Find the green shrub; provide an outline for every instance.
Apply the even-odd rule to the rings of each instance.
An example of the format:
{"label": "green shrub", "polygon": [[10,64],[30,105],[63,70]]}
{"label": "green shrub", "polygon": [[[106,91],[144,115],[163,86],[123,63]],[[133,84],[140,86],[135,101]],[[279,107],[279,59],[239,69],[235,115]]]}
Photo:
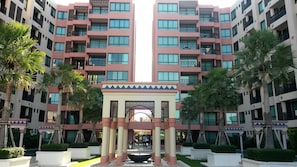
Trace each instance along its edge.
{"label": "green shrub", "polygon": [[87,148],[88,147],[88,143],[71,143],[69,146],[69,148]]}
{"label": "green shrub", "polygon": [[264,149],[251,148],[247,149],[247,157],[254,160],[261,161],[279,162],[290,162],[294,161],[295,156],[295,152],[294,150],[290,150],[272,149]]}
{"label": "green shrub", "polygon": [[289,143],[293,146],[292,147],[295,151],[297,154],[297,128],[288,128]]}
{"label": "green shrub", "polygon": [[88,146],[100,146],[102,144],[99,142],[92,142],[88,143]]}
{"label": "green shrub", "polygon": [[182,143],[182,146],[187,147],[192,147],[193,145],[193,143],[191,142],[186,142]]}
{"label": "green shrub", "polygon": [[67,151],[67,149],[69,146],[69,144],[43,144],[45,145],[41,145],[41,151]]}
{"label": "green shrub", "polygon": [[210,147],[212,152],[219,153],[236,153],[236,146],[232,145],[211,145]]}
{"label": "green shrub", "polygon": [[1,150],[0,151],[0,159],[4,159],[15,158],[19,157],[24,156],[24,148],[20,147],[10,147],[8,148],[4,148]]}
{"label": "green shrub", "polygon": [[193,146],[194,149],[210,149],[210,145],[208,144],[204,144],[194,143]]}

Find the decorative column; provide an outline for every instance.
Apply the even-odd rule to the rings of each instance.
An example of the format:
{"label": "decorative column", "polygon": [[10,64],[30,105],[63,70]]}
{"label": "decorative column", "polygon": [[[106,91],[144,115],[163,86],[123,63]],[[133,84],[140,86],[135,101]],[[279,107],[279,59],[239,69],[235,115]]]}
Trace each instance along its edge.
{"label": "decorative column", "polygon": [[117,149],[117,154],[116,165],[120,166],[121,165],[123,164],[123,141],[124,133],[125,117],[125,101],[123,100],[119,100],[118,103],[118,120],[117,118],[118,124],[118,132]]}
{"label": "decorative column", "polygon": [[155,127],[153,122],[152,124],[152,128],[151,132],[153,133],[151,133],[152,137],[151,135],[152,145],[152,160],[154,160],[155,156],[155,129],[154,131]]}
{"label": "decorative column", "polygon": [[109,162],[109,154],[108,156],[109,150],[109,143],[110,143],[109,139],[109,135],[110,127],[109,129],[110,123],[110,118],[102,118],[102,132],[103,132],[101,149],[101,159],[100,164],[103,165],[107,165]]}
{"label": "decorative column", "polygon": [[20,130],[20,136],[19,143],[19,147],[22,147],[23,145],[23,140],[25,131],[26,130],[22,128],[18,129]]}
{"label": "decorative column", "polygon": [[169,154],[169,159],[167,160],[169,165],[175,165],[177,164],[176,157],[176,141],[175,126],[175,122],[176,122],[175,118],[169,118],[169,134],[170,136],[169,141],[170,145]]}
{"label": "decorative column", "polygon": [[283,145],[283,149],[286,150],[287,148],[287,137],[286,139],[287,133],[287,129],[284,129],[281,131],[282,135]]}
{"label": "decorative column", "polygon": [[158,166],[161,165],[161,152],[160,148],[161,150],[160,135],[161,123],[161,119],[159,118],[154,118],[155,132],[155,152],[154,165]]}
{"label": "decorative column", "polygon": [[109,148],[109,160],[111,160],[115,159],[115,145],[116,127],[117,123],[115,119],[116,118],[114,118],[111,123],[110,126],[110,132],[109,137],[110,135],[109,141],[110,139]]}
{"label": "decorative column", "polygon": [[128,122],[126,121],[124,125],[124,129],[123,140],[123,160],[126,160],[127,158],[127,152],[128,138]]}
{"label": "decorative column", "polygon": [[255,131],[256,135],[256,144],[258,149],[260,149],[260,136],[259,138],[260,131],[257,130]]}
{"label": "decorative column", "polygon": [[163,120],[165,121],[164,122],[165,138],[164,144],[165,146],[165,160],[168,161],[169,159],[170,145],[170,141],[169,137],[170,139],[169,129],[169,125],[168,118],[167,118]]}

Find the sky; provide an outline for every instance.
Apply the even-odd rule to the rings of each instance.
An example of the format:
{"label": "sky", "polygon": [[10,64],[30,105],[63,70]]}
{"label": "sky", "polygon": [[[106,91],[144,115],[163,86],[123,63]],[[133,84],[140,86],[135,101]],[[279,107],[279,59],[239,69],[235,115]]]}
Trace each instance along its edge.
{"label": "sky", "polygon": [[[136,10],[135,9],[136,31],[136,82],[151,82],[152,78],[152,31],[153,9],[153,5],[156,0],[133,0]],[[202,5],[204,4],[217,6],[222,7],[229,7],[233,5],[237,0],[198,0],[198,3]],[[89,0],[53,0],[56,4],[66,5],[70,3],[79,2],[89,2]]]}

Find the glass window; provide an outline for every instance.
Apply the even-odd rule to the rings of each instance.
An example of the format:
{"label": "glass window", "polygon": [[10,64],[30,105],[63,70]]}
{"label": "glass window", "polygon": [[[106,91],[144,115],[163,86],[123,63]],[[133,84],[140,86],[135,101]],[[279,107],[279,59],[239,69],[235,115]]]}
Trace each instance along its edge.
{"label": "glass window", "polygon": [[214,112],[204,112],[204,125],[210,126],[214,126],[217,125],[217,114]]}
{"label": "glass window", "polygon": [[88,74],[88,80],[90,84],[98,84],[105,80],[105,76],[101,74]]}
{"label": "glass window", "polygon": [[107,23],[91,23],[91,30],[94,31],[107,31]]}
{"label": "glass window", "polygon": [[237,25],[236,25],[232,27],[232,33],[233,37],[237,35],[238,34]]}
{"label": "glass window", "polygon": [[57,52],[64,52],[64,43],[62,42],[56,42],[54,47],[54,51]]}
{"label": "glass window", "polygon": [[175,3],[158,3],[158,12],[161,13],[177,13],[178,11],[178,5]]}
{"label": "glass window", "polygon": [[222,55],[228,55],[232,54],[232,46],[229,44],[224,44],[226,45],[222,45]]}
{"label": "glass window", "polygon": [[210,22],[211,20],[211,15],[209,14],[200,14],[199,21],[202,22]]}
{"label": "glass window", "polygon": [[165,36],[161,36],[163,37],[158,37],[158,46],[161,47],[178,47],[178,37],[173,37]]}
{"label": "glass window", "polygon": [[105,66],[106,64],[106,58],[104,57],[90,56],[89,59],[89,65],[94,66]]}
{"label": "glass window", "polygon": [[192,16],[196,15],[196,9],[194,8],[180,8],[179,11],[180,15],[192,15]]}
{"label": "glass window", "polygon": [[53,42],[52,40],[48,38],[47,43],[47,49],[52,50],[52,46]]}
{"label": "glass window", "polygon": [[49,96],[49,104],[58,104],[59,100],[59,93],[50,93]]}
{"label": "glass window", "polygon": [[102,6],[99,7],[93,6],[90,12],[90,13],[95,14],[107,14],[108,12],[108,7]]}
{"label": "glass window", "polygon": [[180,96],[178,95],[180,95],[178,91],[176,94],[176,102],[179,102],[180,100]]}
{"label": "glass window", "polygon": [[67,20],[67,11],[58,11],[58,20]]}
{"label": "glass window", "polygon": [[177,65],[178,63],[178,54],[159,54],[158,57],[158,64],[164,64]]}
{"label": "glass window", "polygon": [[90,42],[90,48],[106,48],[107,40],[105,39],[91,39]]}
{"label": "glass window", "polygon": [[213,61],[202,61],[201,65],[202,63],[202,71],[209,71],[214,68],[214,64]]}
{"label": "glass window", "polygon": [[87,20],[88,18],[88,14],[84,12],[77,12],[76,15],[76,19],[79,20]]}
{"label": "glass window", "polygon": [[178,21],[176,20],[158,20],[158,29],[163,30],[177,30],[178,28]]}
{"label": "glass window", "polygon": [[158,72],[158,81],[161,82],[179,82],[179,77],[178,72]]}
{"label": "glass window", "polygon": [[64,27],[56,27],[56,36],[65,36],[66,32],[66,28]]}
{"label": "glass window", "polygon": [[47,114],[47,122],[50,123],[55,123],[56,119],[56,116],[57,112],[55,111],[48,111]]}
{"label": "glass window", "polygon": [[180,27],[180,32],[198,32],[198,29],[195,24],[181,24]]}
{"label": "glass window", "polygon": [[182,56],[180,59],[180,66],[183,67],[195,67],[199,66],[197,64],[197,59],[196,57],[188,56]]}
{"label": "glass window", "polygon": [[237,113],[226,113],[226,124],[238,124],[238,122]]}
{"label": "glass window", "polygon": [[45,66],[50,67],[51,59],[51,57],[50,57],[47,55],[46,54],[45,61]]}
{"label": "glass window", "polygon": [[55,18],[56,13],[56,9],[52,7],[51,8],[51,12],[50,13],[53,18]]}
{"label": "glass window", "polygon": [[234,62],[230,61],[223,61],[222,67],[228,70],[228,71],[232,70],[232,63]]}
{"label": "glass window", "polygon": [[108,64],[128,64],[128,53],[109,53],[108,56]]}
{"label": "glass window", "polygon": [[261,21],[260,25],[261,29],[261,30],[265,30],[267,28],[265,20]]}
{"label": "glass window", "polygon": [[176,121],[179,122],[180,120],[180,110],[176,110]]}
{"label": "glass window", "polygon": [[231,37],[231,34],[230,29],[221,29],[221,38],[226,39]]}
{"label": "glass window", "polygon": [[276,113],[275,106],[270,106],[270,109],[272,120],[276,120]]}
{"label": "glass window", "polygon": [[258,9],[260,15],[264,10],[263,1],[262,1],[258,3]]}
{"label": "glass window", "polygon": [[54,32],[54,25],[51,23],[50,22],[49,28],[49,32],[53,34]]}
{"label": "glass window", "polygon": [[130,12],[130,3],[121,3],[111,2],[110,5],[110,11],[113,12]]}
{"label": "glass window", "polygon": [[230,17],[228,13],[222,13],[224,14],[220,14],[220,22],[222,23],[226,23],[230,22]]}
{"label": "glass window", "polygon": [[109,36],[109,45],[112,46],[128,46],[129,44],[129,37],[127,36]]}
{"label": "glass window", "polygon": [[182,40],[184,41],[180,41],[180,49],[185,49],[196,50],[197,48],[197,41],[193,40]]}
{"label": "glass window", "polygon": [[129,29],[129,25],[130,23],[128,19],[110,19],[110,21],[109,28],[114,29]]}
{"label": "glass window", "polygon": [[235,18],[236,20],[236,10],[234,9],[231,13],[232,22]]}
{"label": "glass window", "polygon": [[240,124],[244,124],[245,122],[245,116],[244,112],[239,112]]}
{"label": "glass window", "polygon": [[119,82],[124,81],[128,81],[128,72],[126,71],[108,71],[107,74],[107,81],[117,81]]}
{"label": "glass window", "polygon": [[62,64],[63,63],[63,59],[53,59],[53,68],[57,67],[58,64]]}

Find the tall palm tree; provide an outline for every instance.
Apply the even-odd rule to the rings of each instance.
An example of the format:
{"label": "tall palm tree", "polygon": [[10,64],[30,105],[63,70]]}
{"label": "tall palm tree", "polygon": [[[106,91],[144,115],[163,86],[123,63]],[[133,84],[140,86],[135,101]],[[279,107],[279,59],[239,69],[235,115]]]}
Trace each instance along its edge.
{"label": "tall palm tree", "polygon": [[87,99],[88,95],[88,89],[90,89],[88,80],[84,79],[81,84],[83,89],[75,89],[71,95],[70,95],[69,99],[69,103],[70,105],[75,107],[79,109],[79,129],[78,131],[74,142],[77,143],[82,143],[86,140],[84,138],[82,126],[83,126],[83,109]]}
{"label": "tall palm tree", "polygon": [[[2,121],[6,124],[12,111],[10,107],[11,100],[11,96],[13,89],[23,89],[28,90],[32,88],[36,85],[38,81],[36,79],[38,73],[44,73],[43,58],[45,53],[37,50],[35,47],[38,41],[31,39],[30,34],[30,27],[26,25],[15,22],[6,23],[0,23],[0,86],[6,88],[6,95],[4,105],[2,111]],[[1,126],[0,133],[0,148],[6,147],[7,136],[5,136],[5,126]]]}
{"label": "tall palm tree", "polygon": [[196,119],[197,119],[198,114],[196,109],[195,106],[195,102],[194,100],[190,95],[182,100],[182,110],[181,115],[182,119],[187,120],[187,131],[186,142],[193,142],[191,131],[191,122]]}
{"label": "tall palm tree", "polygon": [[219,126],[219,130],[217,136],[216,144],[220,145],[223,144],[230,143],[228,139],[228,136],[226,136],[224,127],[225,123],[225,112],[231,110],[235,111],[237,109],[238,99],[238,93],[237,93],[233,83],[233,78],[229,75],[228,74],[227,70],[222,68],[213,68],[207,75],[207,83],[205,83],[205,87],[201,93],[203,94],[205,104],[208,110],[214,110],[219,111],[219,120],[218,122]]}
{"label": "tall palm tree", "polygon": [[92,132],[90,140],[90,142],[95,142],[97,141],[96,134],[96,123],[102,120],[102,115],[103,99],[103,95],[100,88],[92,87],[88,89],[87,96],[84,106],[83,112],[84,114],[84,120],[86,120],[91,121],[92,125]]}
{"label": "tall palm tree", "polygon": [[236,61],[235,72],[236,82],[241,86],[250,90],[261,88],[262,92],[262,107],[264,114],[264,121],[265,125],[264,129],[265,135],[265,148],[274,148],[273,136],[272,127],[272,118],[270,110],[268,87],[268,84],[276,79],[288,79],[290,67],[293,67],[292,53],[290,47],[283,45],[279,44],[278,38],[272,31],[268,30],[264,30],[260,31],[253,31],[247,36],[242,40],[245,47],[236,53]]}
{"label": "tall palm tree", "polygon": [[73,67],[68,64],[61,64],[63,63],[59,64],[57,69],[52,69],[49,73],[45,73],[44,78],[43,86],[57,86],[59,93],[59,98],[56,116],[56,125],[52,139],[50,142],[56,143],[60,143],[63,142],[62,136],[61,125],[61,116],[62,98],[62,94],[63,92],[68,93],[72,93],[74,89],[75,90],[79,90],[79,89],[83,90],[84,88],[83,84],[81,84],[84,79],[84,77],[77,72],[71,69]]}

